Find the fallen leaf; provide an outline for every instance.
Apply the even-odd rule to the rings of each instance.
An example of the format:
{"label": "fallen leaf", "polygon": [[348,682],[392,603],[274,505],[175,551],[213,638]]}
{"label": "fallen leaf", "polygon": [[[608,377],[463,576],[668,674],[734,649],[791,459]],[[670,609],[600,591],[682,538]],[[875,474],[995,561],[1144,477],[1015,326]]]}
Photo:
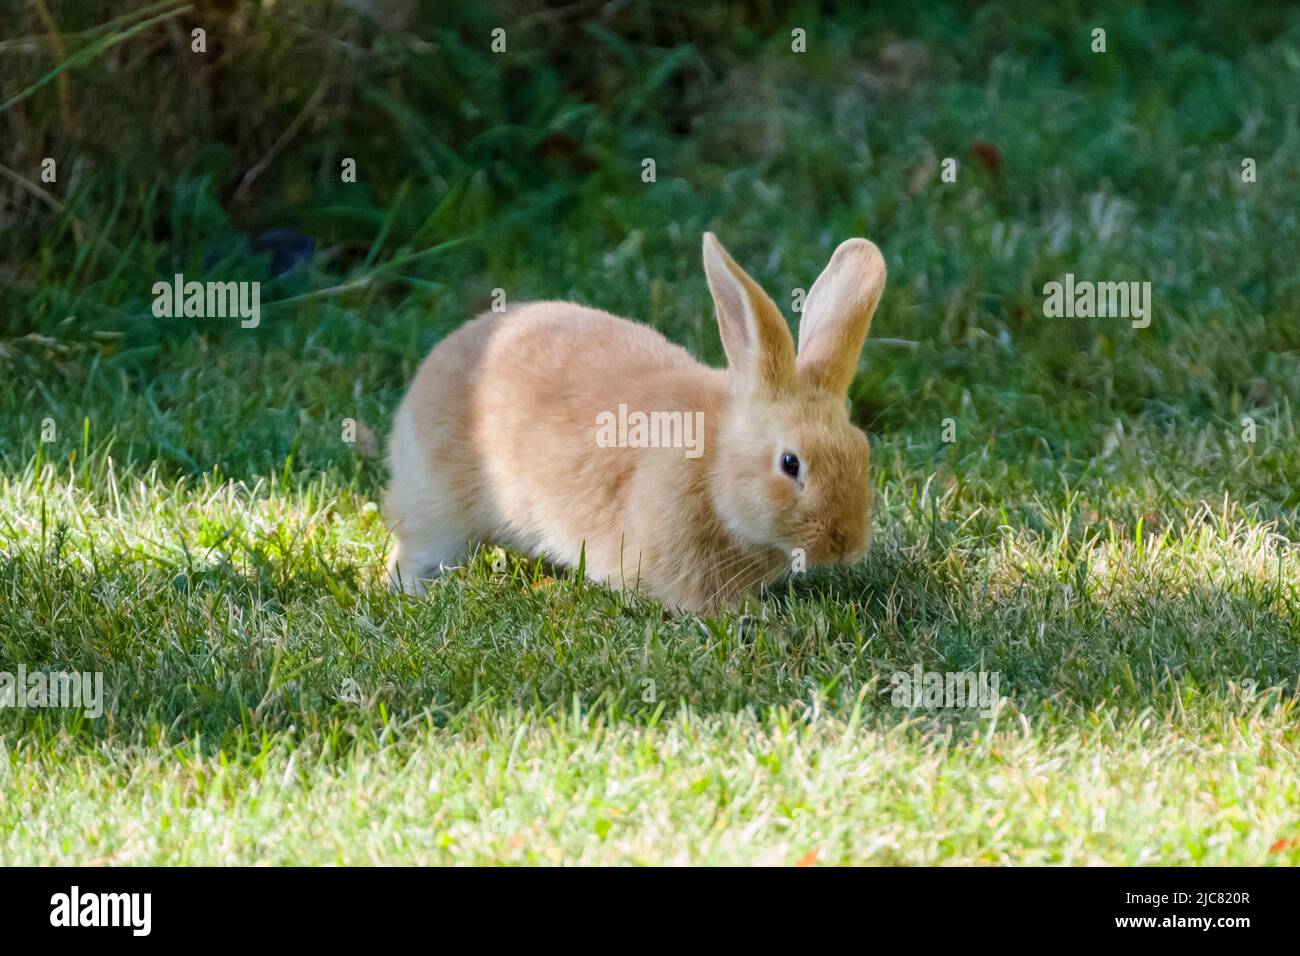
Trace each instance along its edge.
{"label": "fallen leaf", "polygon": [[976,141],[971,144],[970,151],[974,159],[978,162],[993,176],[999,176],[1003,160],[1000,151],[991,143]]}

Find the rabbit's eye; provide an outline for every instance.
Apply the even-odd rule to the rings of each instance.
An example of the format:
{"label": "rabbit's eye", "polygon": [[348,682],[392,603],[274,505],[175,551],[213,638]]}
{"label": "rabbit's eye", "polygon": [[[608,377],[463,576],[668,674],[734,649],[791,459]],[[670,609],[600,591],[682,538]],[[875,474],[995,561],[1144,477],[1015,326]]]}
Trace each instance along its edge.
{"label": "rabbit's eye", "polygon": [[792,453],[786,451],[781,460],[781,470],[787,475],[793,478],[799,478],[800,462],[798,457]]}

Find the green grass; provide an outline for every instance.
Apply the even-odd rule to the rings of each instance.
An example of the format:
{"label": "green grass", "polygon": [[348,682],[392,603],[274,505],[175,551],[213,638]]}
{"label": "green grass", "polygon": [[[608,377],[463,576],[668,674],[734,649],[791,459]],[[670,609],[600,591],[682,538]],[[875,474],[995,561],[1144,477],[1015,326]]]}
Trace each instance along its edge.
{"label": "green grass", "polygon": [[[9,863],[1300,863],[1300,224],[1292,99],[1300,74],[1300,17],[1244,4],[1217,14],[1157,6],[1103,11],[1111,53],[1088,53],[1092,16],[1016,5],[777,19],[753,11],[730,23],[669,4],[659,19],[634,3],[614,31],[582,33],[605,57],[574,65],[545,22],[513,35],[510,67],[451,39],[486,31],[486,13],[427,27],[433,51],[385,33],[344,72],[357,103],[334,101],[259,181],[255,211],[235,214],[225,184],[270,146],[198,149],[220,131],[183,129],[177,89],[160,90],[180,145],[133,161],[130,112],[115,144],[57,190],[64,211],[22,207],[34,228],[4,230],[0,281],[0,667],[102,671],[111,706],[97,721],[66,711],[0,710],[0,860]],[[426,350],[503,287],[511,298],[568,297],[650,321],[708,362],[722,359],[698,256],[701,231],[712,228],[783,306],[813,279],[839,239],[866,234],[885,251],[891,275],[851,400],[873,443],[877,546],[867,564],[782,581],[741,612],[681,617],[512,555],[504,575],[483,555],[418,602],[385,591],[382,440],[403,387]],[[332,49],[317,26],[250,31],[249,69],[205,115],[217,127],[233,102],[287,124],[312,92],[316,77],[249,92],[295,44]],[[188,277],[263,279],[263,324],[152,318],[150,286],[182,266]],[[1154,324],[1043,318],[1042,286],[1068,272],[1094,280],[1150,279],[1158,302]],[[1003,700],[995,716],[891,703],[890,676],[922,669],[998,672]],[[308,268],[273,278],[246,238],[260,227],[289,223],[322,238]],[[57,81],[0,114],[21,135],[59,139]],[[98,52],[68,69],[72,116],[84,137],[94,122]],[[116,96],[148,95],[150,53],[124,40]],[[338,149],[357,153],[363,182],[350,194],[334,181]],[[34,85],[54,64],[31,52],[4,98]],[[789,53],[789,26],[807,23],[812,43],[803,58]],[[537,160],[536,145],[560,129],[576,144]],[[939,183],[938,159],[959,158],[958,183]],[[467,75],[474,110],[447,113]],[[996,171],[975,158],[973,141],[997,147]],[[1257,159],[1258,182],[1240,182],[1240,157]],[[640,182],[641,157],[657,158],[658,182]],[[361,441],[341,441],[345,418],[361,423]]]}

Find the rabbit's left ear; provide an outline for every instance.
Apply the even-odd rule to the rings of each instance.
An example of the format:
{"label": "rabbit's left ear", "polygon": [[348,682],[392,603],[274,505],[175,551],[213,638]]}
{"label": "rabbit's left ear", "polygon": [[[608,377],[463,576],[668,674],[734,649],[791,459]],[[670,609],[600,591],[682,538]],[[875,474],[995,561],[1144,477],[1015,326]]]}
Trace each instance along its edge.
{"label": "rabbit's left ear", "polygon": [[733,375],[746,391],[769,395],[782,394],[794,384],[794,340],[778,308],[761,288],[730,256],[712,233],[705,233],[703,239],[703,259],[707,280],[717,313],[721,338]]}
{"label": "rabbit's left ear", "polygon": [[796,367],[799,378],[837,395],[846,395],[857,368],[860,353],[886,282],[886,269],[883,256],[873,242],[855,237],[840,244],[806,298],[800,323]]}

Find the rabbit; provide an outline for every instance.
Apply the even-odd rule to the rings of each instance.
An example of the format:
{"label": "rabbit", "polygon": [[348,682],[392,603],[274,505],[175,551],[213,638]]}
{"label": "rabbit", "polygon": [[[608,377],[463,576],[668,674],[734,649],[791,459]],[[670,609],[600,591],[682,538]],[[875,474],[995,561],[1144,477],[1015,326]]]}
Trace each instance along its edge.
{"label": "rabbit", "polygon": [[[503,545],[572,568],[584,564],[589,578],[616,588],[638,590],[681,612],[705,613],[736,605],[747,594],[801,565],[861,561],[871,544],[870,442],[849,419],[847,393],[886,280],[885,262],[875,243],[855,237],[840,244],[805,299],[797,350],[781,311],[710,233],[703,234],[703,259],[728,368],[708,368],[650,327],[599,310],[565,302],[539,301],[476,317],[440,342],[423,362],[395,416],[390,442],[391,483],[386,506],[397,544],[388,567],[392,587],[421,595],[427,582],[467,558],[478,545]],[[704,424],[696,454],[679,447],[619,447],[599,435],[619,408],[677,413]]]}

